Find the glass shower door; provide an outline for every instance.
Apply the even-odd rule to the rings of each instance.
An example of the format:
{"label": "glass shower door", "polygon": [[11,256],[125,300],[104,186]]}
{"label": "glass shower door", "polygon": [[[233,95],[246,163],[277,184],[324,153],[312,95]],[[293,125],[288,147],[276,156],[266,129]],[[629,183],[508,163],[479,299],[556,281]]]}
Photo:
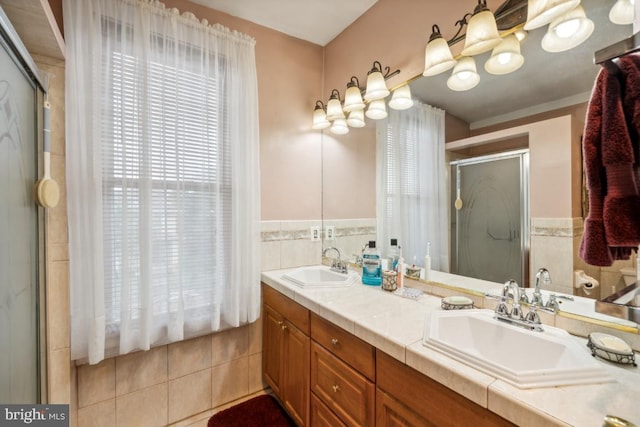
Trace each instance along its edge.
{"label": "glass shower door", "polygon": [[38,322],[38,213],[32,195],[33,187],[37,177],[37,120],[36,111],[37,89],[3,44],[0,50],[0,402],[4,404],[19,403],[39,403]]}
{"label": "glass shower door", "polygon": [[528,226],[529,222],[528,203],[528,151],[519,151],[451,162],[453,223],[452,232],[452,257],[455,274],[502,283],[510,279],[516,280],[521,286],[525,286],[528,275]]}

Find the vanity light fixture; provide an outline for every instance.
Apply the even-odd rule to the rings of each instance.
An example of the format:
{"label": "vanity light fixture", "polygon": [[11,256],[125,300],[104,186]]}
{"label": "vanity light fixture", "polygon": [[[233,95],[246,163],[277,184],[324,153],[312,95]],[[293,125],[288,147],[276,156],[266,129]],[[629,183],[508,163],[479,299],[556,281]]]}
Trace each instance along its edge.
{"label": "vanity light fixture", "polygon": [[337,89],[333,89],[331,95],[327,104],[327,120],[334,121],[340,119],[346,119],[342,108],[339,91]]}
{"label": "vanity light fixture", "polygon": [[618,0],[614,5],[610,11],[609,16],[610,21],[615,24],[622,25],[628,25],[634,23],[635,15],[635,0]]}
{"label": "vanity light fixture", "polygon": [[524,26],[524,30],[532,30],[548,24],[565,13],[574,9],[580,4],[580,0],[528,0],[527,9],[527,20]]}
{"label": "vanity light fixture", "polygon": [[485,64],[485,70],[491,74],[500,75],[507,74],[515,71],[521,67],[524,62],[524,58],[520,51],[520,44],[516,34],[511,34],[506,36],[499,45],[494,48],[490,58],[489,58]]}
{"label": "vanity light fixture", "polygon": [[468,22],[464,48],[461,53],[464,56],[470,56],[480,54],[489,51],[498,45],[501,41],[494,15],[488,8],[485,0],[478,0],[478,4],[475,9],[473,14]]}
{"label": "vanity light fixture", "polygon": [[342,118],[341,118],[334,120],[329,130],[333,133],[338,135],[342,135],[346,134],[350,131],[349,130],[346,119]]}
{"label": "vanity light fixture", "polygon": [[366,89],[364,100],[371,101],[382,99],[389,95],[389,91],[386,85],[385,79],[388,78],[390,68],[386,66],[386,75],[382,73],[382,66],[379,61],[374,61],[372,69],[368,73]]}
{"label": "vanity light fixture", "polygon": [[350,112],[347,119],[347,123],[349,127],[358,128],[363,127],[365,126],[364,109],[359,109],[361,110],[354,110]]}
{"label": "vanity light fixture", "polygon": [[314,109],[313,114],[313,118],[312,129],[317,130],[324,129],[330,126],[331,124],[327,119],[324,102],[318,100]]}
{"label": "vanity light fixture", "polygon": [[448,42],[443,38],[437,25],[432,25],[432,33],[427,44],[425,51],[425,68],[423,74],[425,76],[431,76],[439,74],[454,67],[457,61],[454,59]]}
{"label": "vanity light fixture", "polygon": [[343,109],[346,112],[350,112],[358,110],[362,110],[366,107],[362,97],[361,90],[359,86],[359,82],[356,76],[352,76],[348,84],[347,85],[347,89],[345,93],[345,97]]}
{"label": "vanity light fixture", "polygon": [[386,110],[386,106],[384,100],[385,99],[377,99],[370,102],[365,114],[369,119],[377,120],[386,118],[388,114]]}
{"label": "vanity light fixture", "polygon": [[548,31],[543,38],[541,45],[544,50],[552,53],[565,51],[574,48],[589,38],[594,29],[594,24],[592,20],[588,19],[582,6],[577,7],[552,21],[549,25]]}
{"label": "vanity light fixture", "polygon": [[405,110],[413,106],[413,101],[408,83],[404,85],[399,87],[393,91],[392,99],[389,102],[389,107],[395,110]]}
{"label": "vanity light fixture", "polygon": [[472,57],[461,57],[454,68],[451,76],[447,81],[447,86],[454,91],[465,91],[474,88],[480,82],[480,77],[477,72],[475,61]]}
{"label": "vanity light fixture", "polygon": [[[384,98],[388,96],[390,92],[386,85],[386,80],[400,73],[399,68],[392,72],[389,66],[383,67],[379,61],[374,61],[371,69],[368,74],[366,91],[360,88],[358,78],[353,75],[347,85],[343,104],[338,89],[333,89],[326,105],[321,101],[317,100],[313,114],[312,129],[319,130],[328,128],[334,134],[342,135],[349,132],[349,127],[357,128],[365,126],[365,116],[375,120],[387,117],[387,112]],[[405,109],[413,105],[410,90],[407,84],[394,90],[394,94],[390,102],[390,108],[399,109]],[[366,104],[370,105],[365,113]]]}

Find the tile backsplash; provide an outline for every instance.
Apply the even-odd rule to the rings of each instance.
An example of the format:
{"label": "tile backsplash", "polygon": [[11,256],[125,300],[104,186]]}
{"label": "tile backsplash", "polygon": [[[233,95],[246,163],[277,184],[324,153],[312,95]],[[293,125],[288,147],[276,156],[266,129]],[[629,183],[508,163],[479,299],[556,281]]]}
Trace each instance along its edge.
{"label": "tile backsplash", "polygon": [[[279,221],[261,221],[261,270],[265,271],[303,266],[320,264],[322,260],[322,249],[333,246],[339,249],[343,259],[353,260],[355,255],[359,255],[364,244],[376,238],[376,223],[375,218],[367,218],[363,219],[329,220]],[[334,228],[333,240],[325,240],[326,229],[330,226]],[[320,240],[312,240],[312,227],[317,227],[320,234]]]}

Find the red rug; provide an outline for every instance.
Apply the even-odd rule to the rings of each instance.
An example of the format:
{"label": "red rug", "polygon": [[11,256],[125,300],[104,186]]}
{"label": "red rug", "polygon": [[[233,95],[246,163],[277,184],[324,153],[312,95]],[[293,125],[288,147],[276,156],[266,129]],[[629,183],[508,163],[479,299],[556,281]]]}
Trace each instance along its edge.
{"label": "red rug", "polygon": [[290,418],[272,395],[261,395],[222,411],[213,415],[209,420],[207,426],[210,427],[295,427],[295,423]]}

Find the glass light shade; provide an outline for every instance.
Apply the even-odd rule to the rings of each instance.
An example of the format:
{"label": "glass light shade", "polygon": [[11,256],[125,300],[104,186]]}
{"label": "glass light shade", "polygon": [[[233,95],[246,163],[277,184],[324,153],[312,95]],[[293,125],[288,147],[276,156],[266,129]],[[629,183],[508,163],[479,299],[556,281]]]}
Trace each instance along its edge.
{"label": "glass light shade", "polygon": [[541,45],[544,50],[552,53],[565,51],[574,48],[589,38],[594,29],[594,23],[586,17],[584,10],[581,5],[571,11],[557,18],[550,24],[547,32],[543,38]]}
{"label": "glass light shade", "polygon": [[485,70],[492,74],[501,75],[510,73],[520,68],[524,62],[524,58],[520,51],[520,44],[515,34],[510,34],[504,38],[502,42],[494,49],[491,56],[485,63]]}
{"label": "glass light shade", "polygon": [[383,119],[387,117],[386,105],[385,104],[384,99],[377,99],[379,100],[374,100],[370,103],[368,108],[365,114],[368,118],[376,120]]}
{"label": "glass light shade", "polygon": [[345,99],[343,109],[345,112],[349,112],[357,110],[361,110],[365,108],[361,93],[360,88],[356,86],[351,86],[347,88],[345,95]]}
{"label": "glass light shade", "polygon": [[454,68],[452,74],[447,81],[447,85],[451,90],[458,91],[463,91],[471,89],[479,83],[480,77],[477,72],[475,61],[472,57],[461,57]]}
{"label": "glass light shade", "polygon": [[413,102],[409,86],[405,84],[405,85],[399,87],[393,91],[392,99],[389,102],[389,107],[396,110],[404,110],[410,108],[413,104]]}
{"label": "glass light shade", "polygon": [[331,124],[327,119],[326,113],[325,113],[323,108],[319,107],[315,107],[313,114],[313,120],[312,129],[318,130],[328,128]]}
{"label": "glass light shade", "polygon": [[551,22],[555,19],[578,6],[580,4],[580,0],[528,0],[527,15],[527,20],[524,26],[524,30],[532,30],[543,26]]}
{"label": "glass light shade", "polygon": [[355,110],[350,112],[348,116],[347,121],[348,126],[355,128],[360,128],[365,126],[364,112],[364,108],[359,110]]}
{"label": "glass light shade", "polygon": [[515,35],[519,42],[521,42],[527,37],[528,33],[528,32],[521,28],[521,29],[516,30],[513,34]]}
{"label": "glass light shade", "polygon": [[329,100],[327,104],[327,120],[332,121],[339,119],[345,119],[344,113],[342,109],[341,103],[339,98],[332,95]]}
{"label": "glass light shade", "polygon": [[385,79],[380,71],[369,72],[367,79],[367,83],[366,90],[364,97],[365,100],[370,101],[382,99],[389,95],[389,91],[386,85]]}
{"label": "glass light shade", "polygon": [[475,13],[470,19],[468,23],[465,39],[465,44],[461,54],[465,56],[477,55],[490,50],[497,46],[501,41],[494,15],[490,10],[486,9]]}
{"label": "glass light shade", "polygon": [[344,118],[340,119],[336,119],[331,126],[329,130],[333,133],[339,135],[343,135],[348,133],[349,131],[346,120]]}
{"label": "glass light shade", "polygon": [[624,25],[633,24],[635,17],[635,9],[634,0],[618,0],[614,5],[610,11],[609,16],[610,21],[616,24],[620,25]]}
{"label": "glass light shade", "polygon": [[425,76],[433,76],[439,74],[452,68],[456,63],[449,46],[446,40],[439,34],[432,34],[430,40],[427,44],[425,51],[425,68],[423,74]]}

